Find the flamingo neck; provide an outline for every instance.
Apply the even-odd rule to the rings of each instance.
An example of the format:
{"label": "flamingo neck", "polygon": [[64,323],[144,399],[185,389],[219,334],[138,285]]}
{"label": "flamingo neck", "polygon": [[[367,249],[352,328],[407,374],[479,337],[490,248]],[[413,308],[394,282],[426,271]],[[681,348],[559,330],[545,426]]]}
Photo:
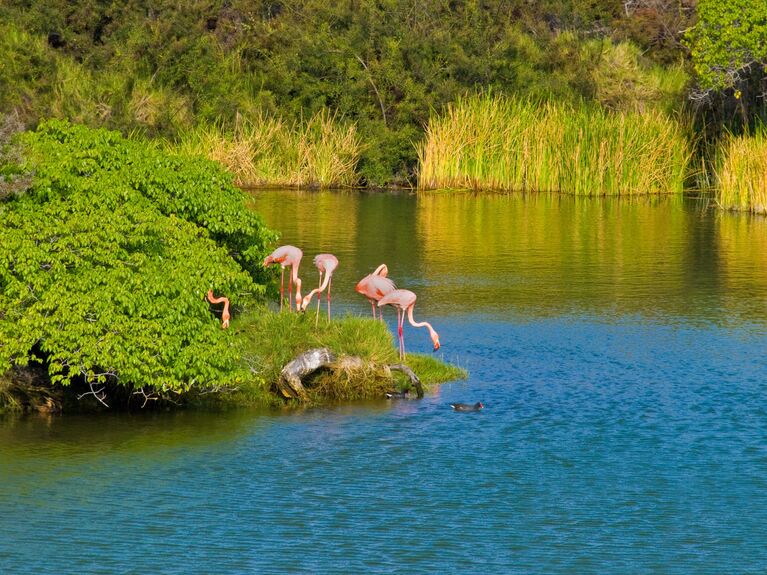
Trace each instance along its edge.
{"label": "flamingo neck", "polygon": [[229,323],[231,316],[229,310],[229,300],[226,298],[222,298],[225,300],[224,304],[224,308],[222,314],[222,327],[225,329],[229,327]]}
{"label": "flamingo neck", "polygon": [[302,282],[295,272],[294,277],[294,282],[296,285],[296,294],[295,298],[296,304],[296,308],[300,310],[301,294],[301,286]]}
{"label": "flamingo neck", "polygon": [[210,289],[207,295],[208,299],[211,303],[219,303],[223,302],[224,306],[222,314],[222,328],[228,328],[231,316],[229,310],[229,299],[225,297],[221,297],[215,298],[213,295],[213,291]]}
{"label": "flamingo neck", "polygon": [[376,268],[372,275],[377,275],[383,277],[387,277],[388,272],[388,268],[386,264],[382,264]]}
{"label": "flamingo neck", "polygon": [[412,305],[407,308],[408,320],[411,325],[415,327],[427,327],[431,337],[433,339],[438,336],[436,332],[432,327],[430,323],[424,321],[422,322],[417,322],[414,320],[413,313],[414,306]]}
{"label": "flamingo neck", "polygon": [[322,283],[317,290],[313,290],[313,291],[324,292],[328,285],[332,277],[332,272],[325,272],[325,276]]}
{"label": "flamingo neck", "polygon": [[322,293],[326,290],[332,278],[332,273],[326,273],[322,283],[319,287],[314,289],[310,292],[305,297],[307,305],[315,294]]}
{"label": "flamingo neck", "polygon": [[225,297],[217,297],[219,298],[214,297],[212,289],[211,291],[210,289],[207,295],[208,300],[212,303],[215,303],[228,302],[228,299]]}

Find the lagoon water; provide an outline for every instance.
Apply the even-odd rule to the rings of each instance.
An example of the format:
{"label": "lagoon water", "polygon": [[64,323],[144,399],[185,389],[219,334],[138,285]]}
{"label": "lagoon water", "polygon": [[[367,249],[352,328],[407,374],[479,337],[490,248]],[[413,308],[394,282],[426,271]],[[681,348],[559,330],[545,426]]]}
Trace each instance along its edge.
{"label": "lagoon water", "polygon": [[[319,252],[334,252],[341,262],[332,289],[336,313],[370,314],[369,304],[353,291],[355,281],[385,261],[398,285],[417,292],[416,318],[431,321],[442,337],[441,356],[470,370],[469,380],[443,385],[419,401],[375,401],[288,412],[144,413],[98,417],[0,418],[0,573],[118,573],[517,573],[521,574],[766,573],[767,564],[767,219],[710,210],[705,200],[670,198],[615,200],[550,196],[445,194],[413,195],[270,191],[253,193],[253,205],[284,238],[306,251],[301,274],[308,289],[318,280],[310,259]],[[429,352],[428,334],[405,325],[407,350]],[[480,413],[453,413],[449,402],[482,400],[487,407]]]}

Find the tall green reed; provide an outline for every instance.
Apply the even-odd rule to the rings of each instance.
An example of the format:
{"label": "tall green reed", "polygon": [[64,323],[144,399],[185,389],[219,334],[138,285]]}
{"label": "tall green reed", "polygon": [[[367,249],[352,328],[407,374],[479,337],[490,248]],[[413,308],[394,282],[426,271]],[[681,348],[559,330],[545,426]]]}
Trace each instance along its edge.
{"label": "tall green reed", "polygon": [[716,180],[718,185],[717,196],[720,205],[725,208],[763,213],[767,213],[767,129],[761,127],[752,134],[743,136],[729,136],[720,145],[717,156]]}
{"label": "tall green reed", "polygon": [[419,148],[419,188],[424,189],[444,188],[553,191],[585,195],[615,195],[681,192],[691,154],[689,137],[681,124],[658,111],[638,112],[611,112],[597,106],[533,101],[488,94],[479,94],[461,98],[447,107],[443,114],[433,115],[426,130],[426,138]]}
{"label": "tall green reed", "polygon": [[177,141],[167,145],[175,151],[206,156],[221,163],[234,174],[236,183],[242,186],[336,187],[352,187],[358,183],[357,165],[363,146],[354,124],[348,124],[324,109],[303,122],[289,123],[280,119],[261,114],[247,120],[239,118],[232,130],[221,123],[213,123],[182,131]]}

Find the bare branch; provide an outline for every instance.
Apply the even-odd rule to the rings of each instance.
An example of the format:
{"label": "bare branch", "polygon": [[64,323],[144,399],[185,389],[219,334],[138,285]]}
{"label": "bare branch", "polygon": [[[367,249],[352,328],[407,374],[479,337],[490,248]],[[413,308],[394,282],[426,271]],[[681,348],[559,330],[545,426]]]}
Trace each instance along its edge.
{"label": "bare branch", "polygon": [[384,125],[387,125],[387,121],[385,109],[381,96],[373,79],[368,66],[363,59],[359,56],[355,54],[355,57],[360,63],[368,74],[368,79],[372,86],[374,90],[378,100],[382,113]]}

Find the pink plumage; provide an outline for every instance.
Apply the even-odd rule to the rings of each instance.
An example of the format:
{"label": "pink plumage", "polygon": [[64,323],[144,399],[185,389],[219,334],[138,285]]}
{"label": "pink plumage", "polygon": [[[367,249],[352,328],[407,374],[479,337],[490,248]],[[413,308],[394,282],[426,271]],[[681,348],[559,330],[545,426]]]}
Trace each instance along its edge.
{"label": "pink plumage", "polygon": [[[320,282],[319,287],[313,290],[303,298],[301,305],[301,310],[305,311],[314,295],[317,294],[318,300],[316,319],[316,324],[318,319],[321,295],[327,289],[326,297],[328,310],[328,320],[330,320],[330,295],[332,284],[332,277],[335,270],[338,266],[338,259],[334,255],[325,253],[316,255],[313,261],[318,270],[320,275],[319,280]],[[323,273],[325,277],[323,282]]]}
{"label": "pink plumage", "polygon": [[415,327],[427,327],[434,346],[434,352],[440,348],[439,335],[428,322],[416,322],[413,316],[413,312],[417,297],[415,293],[409,290],[403,289],[397,289],[378,299],[378,306],[391,305],[397,309],[398,317],[398,334],[400,346],[400,357],[403,361],[405,356],[404,346],[403,327],[405,314],[407,313],[409,323]]}
{"label": "pink plumage", "polygon": [[396,286],[392,280],[386,277],[388,273],[388,269],[385,264],[381,264],[374,272],[365,277],[357,283],[355,290],[369,300],[371,304],[374,319],[376,318],[375,303],[387,294],[395,290]]}
{"label": "pink plumage", "polygon": [[280,310],[282,310],[284,295],[284,269],[287,265],[291,267],[291,274],[289,278],[289,305],[292,310],[292,284],[296,283],[296,308],[300,310],[301,290],[301,280],[298,276],[298,270],[303,254],[302,250],[292,245],[286,245],[276,248],[270,255],[266,257],[263,263],[264,266],[270,265],[274,263],[279,263],[282,269],[281,277],[280,300]]}

